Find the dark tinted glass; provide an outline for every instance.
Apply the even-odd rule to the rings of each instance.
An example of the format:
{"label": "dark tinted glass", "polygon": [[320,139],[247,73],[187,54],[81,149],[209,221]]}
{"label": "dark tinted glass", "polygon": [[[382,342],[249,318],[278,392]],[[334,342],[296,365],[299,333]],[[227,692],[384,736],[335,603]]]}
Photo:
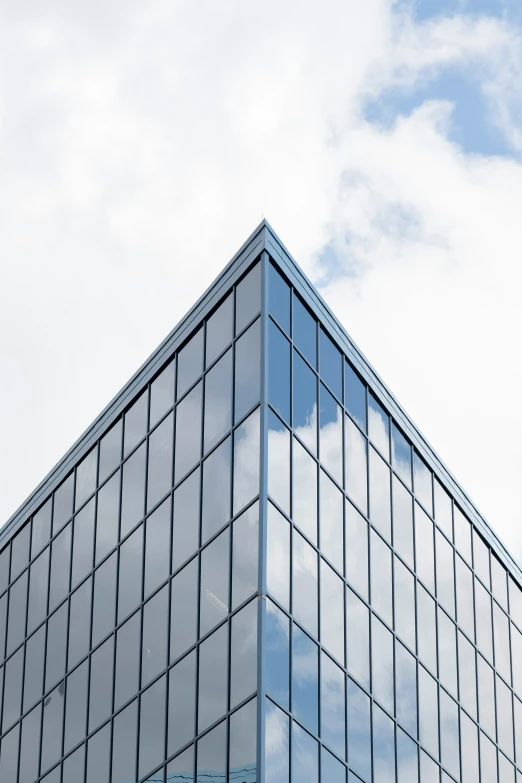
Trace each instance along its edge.
{"label": "dark tinted glass", "polygon": [[110,772],[110,724],[106,724],[106,726],[101,729],[89,739],[87,746],[87,778],[86,783],[108,783]]}
{"label": "dark tinted glass", "polygon": [[197,636],[197,607],[198,585],[198,558],[194,558],[191,562],[184,567],[171,581],[171,624],[170,657],[171,661],[175,660],[191,646],[195,643]]}
{"label": "dark tinted glass", "polygon": [[10,550],[9,544],[0,554],[0,595],[7,588],[9,581],[9,572]]}
{"label": "dark tinted glass", "polygon": [[153,427],[156,423],[174,404],[174,388],[175,362],[173,358],[171,361],[162,371],[151,384],[150,395],[150,422],[149,426]]}
{"label": "dark tinted glass", "polygon": [[88,661],[84,661],[67,679],[66,686],[65,723],[64,744],[64,752],[66,753],[85,737],[86,733],[87,703],[88,705]]}
{"label": "dark tinted glass", "polygon": [[72,525],[70,522],[53,541],[51,545],[51,557],[49,599],[49,610],[51,610],[60,603],[69,591],[69,578],[71,551],[71,529]]}
{"label": "dark tinted glass", "polygon": [[26,644],[25,669],[24,680],[24,712],[33,705],[41,696],[43,692],[44,682],[44,666],[45,644],[45,635],[46,629],[43,625],[33,636],[29,638]]}
{"label": "dark tinted glass", "polygon": [[20,766],[18,780],[15,776],[11,780],[17,780],[21,783],[32,783],[37,778],[38,774],[40,743],[40,737],[42,706],[40,703],[24,719],[21,725]]}
{"label": "dark tinted glass", "polygon": [[207,321],[206,328],[206,366],[208,367],[222,352],[227,347],[231,341],[233,336],[233,294],[229,294],[219,307],[210,317]]}
{"label": "dark tinted glass", "polygon": [[290,343],[274,323],[270,320],[269,327],[269,345],[268,349],[269,363],[269,402],[277,412],[286,422],[290,422],[290,352],[291,348]]}
{"label": "dark tinted glass", "polygon": [[116,634],[116,654],[114,707],[116,711],[137,692],[139,687],[140,639],[140,613],[137,612],[119,628]]}
{"label": "dark tinted glass", "polygon": [[196,651],[194,650],[177,663],[169,672],[169,694],[168,739],[167,754],[171,755],[192,739],[195,733],[196,668]]}
{"label": "dark tinted glass", "polygon": [[232,528],[233,541],[232,564],[232,593],[231,608],[235,608],[258,590],[258,546],[259,534],[258,530],[259,510],[257,502],[234,521]]}
{"label": "dark tinted glass", "polygon": [[290,335],[290,298],[291,292],[289,286],[274,266],[270,263],[269,268],[269,312],[286,333]]}
{"label": "dark tinted glass", "polygon": [[27,565],[29,561],[29,552],[31,529],[31,524],[26,524],[16,535],[13,539],[11,545],[11,569],[10,580],[12,583]]}
{"label": "dark tinted glass", "polygon": [[113,729],[112,770],[112,783],[124,783],[135,780],[136,756],[136,734],[137,708],[138,704],[136,699],[114,718]]}
{"label": "dark tinted glass", "polygon": [[149,436],[148,469],[147,492],[147,510],[151,510],[172,487],[173,465],[173,425],[174,417],[172,412]]}
{"label": "dark tinted glass", "polygon": [[56,684],[64,676],[66,668],[66,657],[68,609],[66,602],[49,618],[47,629],[47,643],[46,666],[45,689],[46,691]]}
{"label": "dark tinted glass", "polygon": [[53,534],[56,534],[67,520],[71,517],[73,509],[73,496],[74,476],[72,473],[58,488],[54,494],[53,513]]}
{"label": "dark tinted glass", "polygon": [[92,645],[94,646],[106,636],[115,626],[116,577],[117,555],[115,551],[97,570],[94,575],[93,623],[92,624]]}
{"label": "dark tinted glass", "polygon": [[145,476],[145,468],[146,444],[142,444],[123,465],[123,476],[121,508],[121,531],[120,535],[122,539],[142,518],[144,514]]}
{"label": "dark tinted glass", "polygon": [[[140,701],[140,732],[139,755],[139,774],[140,778],[153,769],[165,759],[166,684],[166,674],[141,694]],[[154,776],[150,780],[158,780],[158,777]]]}
{"label": "dark tinted glass", "polygon": [[293,356],[293,425],[295,433],[310,450],[317,455],[317,377],[294,349]]}
{"label": "dark tinted glass", "polygon": [[145,685],[165,668],[167,664],[167,635],[168,625],[166,621],[168,614],[168,586],[165,586],[151,599],[144,605],[143,612],[142,645],[142,672],[141,681],[142,687]]}
{"label": "dark tinted glass", "polygon": [[202,520],[201,533],[201,541],[205,542],[230,520],[231,508],[231,438],[229,437],[204,461],[203,466]]}
{"label": "dark tinted glass", "polygon": [[364,432],[366,432],[367,422],[366,399],[366,387],[350,364],[345,361],[345,405],[351,416]]}
{"label": "dark tinted glass", "polygon": [[100,441],[99,448],[99,475],[98,480],[101,484],[105,478],[112,472],[121,461],[122,443],[122,421],[120,418],[116,423],[104,436]]}
{"label": "dark tinted glass", "polygon": [[[32,529],[31,556],[33,559],[49,541],[51,530],[52,504],[52,498],[49,498],[33,517]],[[0,556],[0,593],[2,590],[2,553]]]}
{"label": "dark tinted glass", "polygon": [[170,570],[170,556],[171,544],[170,540],[171,522],[171,500],[169,496],[148,518],[145,522],[146,543],[145,548],[145,573],[144,596],[147,597],[161,584],[168,578]]}
{"label": "dark tinted glass", "polygon": [[68,669],[70,669],[80,660],[86,655],[89,649],[90,626],[92,579],[90,578],[71,595],[70,604],[69,634],[68,657]]}
{"label": "dark tinted glass", "polygon": [[181,350],[178,355],[177,378],[177,398],[179,399],[185,392],[197,379],[202,374],[203,366],[203,328],[200,328],[192,337]]}
{"label": "dark tinted glass", "polygon": [[233,438],[234,444],[233,506],[233,514],[235,515],[255,497],[259,494],[260,441],[260,411],[258,407],[240,426],[235,429]]}
{"label": "dark tinted glass", "polygon": [[226,624],[212,634],[199,646],[199,695],[198,718],[198,730],[202,731],[224,714],[227,708],[227,644],[228,628]]}
{"label": "dark tinted glass", "polygon": [[[120,493],[120,470],[98,491],[96,539],[96,562],[98,562],[116,546],[118,539]],[[127,495],[130,489],[129,485],[132,480],[133,468],[137,467],[144,454],[144,447],[141,447],[137,453],[131,457],[124,467],[125,483],[125,494]],[[131,520],[130,526],[134,525]]]}
{"label": "dark tinted glass", "polygon": [[97,460],[98,454],[96,446],[90,451],[78,466],[76,470],[75,501],[75,510],[79,509],[83,504],[87,498],[91,496],[95,489],[97,476]]}
{"label": "dark tinted glass", "polygon": [[197,548],[199,540],[200,479],[200,469],[198,468],[175,490],[174,498],[172,544],[172,570],[177,570]]}
{"label": "dark tinted glass", "polygon": [[294,343],[299,350],[315,369],[316,367],[317,343],[317,323],[311,314],[298,297],[294,293],[293,302],[293,337]]}
{"label": "dark tinted glass", "polygon": [[29,585],[29,598],[27,628],[27,633],[29,633],[40,624],[46,616],[47,608],[48,581],[49,575],[49,547],[31,564],[30,570]]}
{"label": "dark tinted glass", "polygon": [[259,263],[240,281],[236,288],[236,335],[240,333],[245,326],[251,321],[260,310],[261,300],[261,267]]}
{"label": "dark tinted glass", "polygon": [[73,523],[73,546],[72,563],[71,588],[74,588],[93,567],[94,531],[95,507],[95,498],[92,498],[89,502],[75,517]]}
{"label": "dark tinted glass", "polygon": [[202,386],[200,382],[178,405],[176,411],[176,434],[175,457],[175,484],[196,464],[200,457],[201,452],[202,402]]}
{"label": "dark tinted glass", "polygon": [[41,757],[41,771],[46,770],[56,762],[60,758],[61,752],[63,721],[64,695],[64,684],[62,683],[44,700],[43,707],[43,723]]}
{"label": "dark tinted glass", "polygon": [[235,401],[234,422],[238,421],[260,400],[260,320],[258,319],[237,341],[235,345],[235,384],[234,389]]}
{"label": "dark tinted glass", "polygon": [[322,379],[339,400],[342,400],[342,356],[340,352],[326,333],[320,328],[320,374]]}
{"label": "dark tinted glass", "polygon": [[229,528],[222,533],[208,546],[201,552],[200,621],[200,637],[205,635],[210,629],[224,618],[228,612],[229,560]]}
{"label": "dark tinted glass", "polygon": [[110,716],[112,708],[113,670],[114,648],[114,634],[91,655],[89,709],[89,731],[93,730]]}
{"label": "dark tinted glass", "polygon": [[204,453],[206,453],[230,431],[232,420],[232,350],[229,350],[205,376],[205,399],[204,422]]}
{"label": "dark tinted glass", "polygon": [[148,395],[146,390],[140,396],[126,412],[124,422],[124,456],[127,456],[134,448],[145,436],[147,427],[148,401]]}
{"label": "dark tinted glass", "polygon": [[119,552],[119,575],[118,604],[118,622],[120,622],[141,602],[142,596],[143,541],[143,524],[121,545]]}

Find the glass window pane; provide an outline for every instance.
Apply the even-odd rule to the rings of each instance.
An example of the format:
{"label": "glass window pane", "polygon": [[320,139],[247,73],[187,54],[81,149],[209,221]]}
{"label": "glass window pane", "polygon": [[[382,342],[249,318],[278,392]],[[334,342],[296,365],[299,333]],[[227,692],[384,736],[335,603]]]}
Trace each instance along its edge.
{"label": "glass window pane", "polygon": [[473,576],[471,571],[464,563],[460,557],[456,556],[455,560],[456,570],[456,579],[457,615],[458,623],[470,638],[474,641],[475,637],[474,620]]}
{"label": "glass window pane", "polygon": [[[118,540],[119,509],[120,497],[120,470],[111,477],[111,479],[98,491],[97,506],[96,545],[96,563],[100,562],[116,545]],[[124,466],[126,483],[125,492],[129,491],[129,484],[134,476],[138,477],[132,469],[139,466],[140,457],[144,457],[145,452],[143,446]],[[86,573],[92,566],[92,553],[89,566],[86,562],[84,567]],[[76,539],[73,544],[75,557],[77,552]],[[130,521],[127,530],[134,525],[134,521]],[[80,515],[75,520],[75,535],[76,533],[76,525]],[[77,557],[81,557],[80,551]]]}
{"label": "glass window pane", "polygon": [[92,596],[92,579],[90,578],[71,595],[70,602],[69,632],[68,655],[68,669],[70,669],[84,657],[89,652],[90,632],[91,600]]}
{"label": "glass window pane", "polygon": [[478,746],[477,727],[462,710],[460,714],[461,745],[462,751],[462,783],[475,783],[479,778],[478,751]]}
{"label": "glass window pane", "polygon": [[118,600],[118,622],[122,622],[141,602],[142,598],[143,543],[143,524],[121,545],[119,552],[119,577]]}
{"label": "glass window pane", "polygon": [[369,456],[369,468],[370,478],[369,482],[370,492],[370,518],[373,526],[377,528],[388,541],[391,541],[390,479],[390,471],[387,465],[372,447]]}
{"label": "glass window pane", "polygon": [[320,545],[321,553],[343,574],[343,552],[344,548],[343,539],[343,494],[321,469],[320,474],[320,508],[319,525]]}
{"label": "glass window pane", "polygon": [[94,646],[100,641],[115,627],[116,576],[117,558],[116,552],[97,569],[94,575],[93,623],[92,626],[92,646]]}
{"label": "glass window pane", "polygon": [[292,411],[294,432],[315,456],[317,452],[317,377],[294,349],[293,356],[293,406]]}
{"label": "glass window pane", "polygon": [[439,738],[438,725],[437,721],[433,719],[438,712],[438,704],[437,683],[426,671],[422,666],[419,666],[418,673],[419,720],[419,739],[421,743],[434,757],[438,759],[439,749]]}
{"label": "glass window pane", "polygon": [[110,716],[112,709],[113,672],[114,650],[114,634],[100,646],[91,656],[89,710],[89,732],[93,730]]}
{"label": "glass window pane", "polygon": [[153,508],[156,504],[172,487],[173,441],[173,424],[174,416],[172,412],[149,436],[148,469],[147,492],[147,510]]}
{"label": "glass window pane", "polygon": [[411,495],[394,475],[392,481],[393,507],[393,545],[395,549],[399,554],[412,569],[414,568],[413,545],[413,504]]}
{"label": "glass window pane", "polygon": [[177,376],[177,399],[179,399],[185,392],[199,377],[202,373],[203,369],[203,328],[200,327],[198,330],[184,346],[180,351],[178,355]]}
{"label": "glass window pane", "polygon": [[345,528],[345,551],[346,577],[348,582],[368,601],[368,523],[350,502],[346,501],[345,506],[346,521]]}
{"label": "glass window pane", "polygon": [[370,717],[370,698],[348,677],[347,682],[347,714],[348,730],[347,737],[349,766],[367,783],[371,782],[372,764]]}
{"label": "glass window pane", "polygon": [[73,493],[74,475],[71,473],[67,479],[62,483],[54,493],[53,512],[53,524],[52,531],[54,536],[60,530],[65,522],[72,516],[73,508]]}
{"label": "glass window pane", "polygon": [[136,699],[114,718],[113,729],[112,768],[112,783],[124,783],[135,780],[136,760],[136,733],[137,709],[138,701]]}
{"label": "glass window pane", "polygon": [[441,683],[457,698],[457,674],[456,641],[456,626],[439,607],[438,612],[438,641],[439,663],[439,675]]}
{"label": "glass window pane", "polygon": [[490,595],[485,589],[479,581],[475,577],[475,589],[476,615],[481,621],[476,623],[477,645],[480,651],[492,662],[492,626],[491,599]]}
{"label": "glass window pane", "polygon": [[236,335],[240,333],[242,330],[253,318],[259,312],[261,304],[261,266],[258,262],[253,269],[240,281],[236,288]]}
{"label": "glass window pane", "polygon": [[318,649],[316,644],[302,631],[294,624],[292,630],[292,709],[295,716],[306,728],[317,735],[318,729]]}
{"label": "glass window pane", "polygon": [[471,524],[456,505],[454,505],[454,529],[455,545],[457,549],[469,564],[471,565],[472,560],[471,555]]}
{"label": "glass window pane", "polygon": [[98,481],[100,485],[110,473],[120,464],[122,456],[122,419],[120,418],[108,431],[100,440],[99,449],[99,470]]}
{"label": "glass window pane", "polygon": [[147,427],[148,401],[148,394],[146,389],[125,413],[124,426],[124,457],[128,455],[145,436]]}
{"label": "glass window pane", "polygon": [[11,566],[10,581],[13,582],[20,573],[25,569],[29,562],[29,551],[31,527],[29,522],[20,530],[12,540],[11,545]]}
{"label": "glass window pane", "polygon": [[97,471],[97,448],[95,447],[86,455],[76,469],[75,500],[75,510],[79,509],[87,499],[93,494],[96,485]]}
{"label": "glass window pane", "polygon": [[389,439],[389,432],[390,424],[388,415],[377,401],[371,393],[368,397],[368,431],[370,439],[388,461],[390,452]]}
{"label": "glass window pane", "polygon": [[431,520],[419,505],[415,502],[415,536],[416,568],[418,576],[433,595],[435,594],[434,577],[434,527]]}
{"label": "glass window pane", "polygon": [[32,783],[37,779],[38,775],[40,744],[40,737],[42,705],[40,704],[23,719],[21,726],[20,759],[20,765],[18,779],[15,774],[10,778],[2,778],[2,780],[15,780],[19,783]]}
{"label": "glass window pane", "polygon": [[437,585],[437,597],[442,606],[449,612],[452,617],[455,617],[455,586],[453,554],[454,552],[453,548],[441,534],[437,529],[435,536],[436,542],[436,563]]}
{"label": "glass window pane", "polygon": [[347,666],[349,673],[357,679],[363,686],[369,690],[370,684],[369,615],[368,608],[348,587],[346,597],[346,612]]}
{"label": "glass window pane", "polygon": [[199,467],[174,491],[173,512],[172,555],[172,568],[174,572],[197,550],[199,537],[200,497],[200,471]]}
{"label": "glass window pane", "polygon": [[233,337],[233,308],[234,302],[232,293],[230,293],[213,314],[208,319],[206,325],[206,366],[208,367],[222,352],[230,343]]}
{"label": "glass window pane", "polygon": [[66,667],[65,663],[66,659],[67,631],[68,609],[66,602],[48,619],[47,630],[47,644],[45,690],[46,691],[56,684],[65,674]]}
{"label": "glass window pane", "polygon": [[167,764],[167,783],[194,783],[193,773],[194,765],[194,745],[192,745]]}
{"label": "glass window pane", "polygon": [[290,515],[290,433],[274,413],[268,410],[268,493],[286,514]]}
{"label": "glass window pane", "polygon": [[410,733],[412,737],[417,737],[417,666],[415,658],[410,654],[402,644],[396,641],[395,650],[395,662],[396,714],[397,720],[404,729]]}
{"label": "glass window pane", "polygon": [[480,754],[481,776],[484,780],[493,781],[497,779],[497,754],[496,749],[492,742],[481,732],[479,732],[480,738]]}
{"label": "glass window pane", "polygon": [[320,636],[322,645],[343,665],[345,660],[344,637],[345,620],[344,615],[344,583],[322,558],[321,562],[321,623]]}
{"label": "glass window pane", "polygon": [[171,498],[169,497],[145,520],[145,572],[144,597],[147,597],[168,578],[170,570],[170,556],[171,544],[170,540],[171,522]]}
{"label": "glass window pane", "polygon": [[[28,634],[32,632],[45,618],[47,610],[48,580],[49,576],[49,546],[30,566],[27,629]],[[3,649],[1,657],[3,657]]]}
{"label": "glass window pane", "polygon": [[198,718],[198,731],[200,732],[213,723],[227,711],[227,646],[228,626],[225,624],[203,641],[199,648],[199,695]]}
{"label": "glass window pane", "polygon": [[196,642],[197,636],[198,564],[198,558],[194,558],[191,562],[184,567],[171,581],[171,627],[170,650],[170,660],[174,661],[184,652]]}
{"label": "glass window pane", "polygon": [[205,783],[221,783],[225,779],[226,769],[226,722],[224,721],[198,741],[197,746],[197,780],[205,781]]}
{"label": "glass window pane", "polygon": [[257,501],[238,517],[234,522],[232,528],[233,541],[232,564],[232,595],[231,608],[234,609],[258,590],[258,554],[259,532],[259,505]]}
{"label": "glass window pane", "polygon": [[415,585],[413,575],[396,556],[394,559],[394,591],[395,613],[395,630],[399,637],[409,646],[412,651],[415,651],[416,631],[415,602]]}
{"label": "glass window pane", "polygon": [[374,698],[378,700],[391,714],[394,709],[393,697],[394,689],[393,666],[393,636],[383,624],[374,616],[372,616],[372,689]]}
{"label": "glass window pane", "polygon": [[[298,532],[294,530],[293,539],[293,584],[292,597],[293,605],[292,609],[294,617],[311,633],[316,637],[318,636],[318,558],[317,553]],[[281,522],[280,528],[284,527]]]}
{"label": "glass window pane", "polygon": [[142,444],[139,448],[123,465],[123,478],[121,508],[121,528],[120,537],[122,538],[144,517],[145,485],[145,468],[146,444]]}
{"label": "glass window pane", "polygon": [[338,400],[342,400],[342,374],[343,370],[342,363],[342,356],[337,347],[322,328],[320,330],[320,375],[329,388],[334,394]]}
{"label": "glass window pane", "polygon": [[161,418],[165,413],[173,407],[174,401],[175,359],[172,359],[151,384],[150,393],[150,420],[149,427],[153,427]]}
{"label": "glass window pane", "polygon": [[327,780],[333,783],[345,783],[346,779],[346,768],[330,753],[323,747],[321,751],[321,775],[323,780]]}
{"label": "glass window pane", "polygon": [[63,723],[64,691],[64,686],[62,682],[44,701],[43,706],[43,724],[41,754],[41,770],[44,771],[53,765],[61,756],[62,733]]}
{"label": "glass window pane", "polygon": [[0,775],[2,780],[16,780],[18,768],[18,759],[20,735],[20,723],[6,735],[2,739],[0,743]]}
{"label": "glass window pane", "polygon": [[433,515],[432,473],[419,455],[415,451],[414,456],[414,486],[416,498],[420,501],[429,514]]}
{"label": "glass window pane", "polygon": [[439,482],[434,476],[434,494],[435,516],[435,520],[438,526],[446,535],[450,541],[453,541],[452,506],[450,497]]}
{"label": "glass window pane", "polygon": [[84,661],[67,679],[66,687],[65,725],[64,744],[64,752],[65,754],[86,736],[87,722],[88,687],[88,661]]}
{"label": "glass window pane", "polygon": [[229,529],[227,529],[202,551],[201,556],[200,620],[200,638],[218,623],[227,616],[229,603],[228,593],[229,589],[229,546],[230,538]]}
{"label": "glass window pane", "polygon": [[269,379],[268,398],[270,403],[276,412],[288,423],[290,422],[290,355],[291,347],[290,343],[274,323],[270,320],[269,325],[268,343]]}
{"label": "glass window pane", "polygon": [[494,639],[495,659],[495,666],[500,673],[509,684],[511,681],[511,665],[509,635],[509,622],[507,617],[497,604],[493,602]]}
{"label": "glass window pane", "polygon": [[168,625],[166,621],[168,614],[168,586],[165,586],[143,606],[142,653],[142,662],[141,683],[142,687],[149,682],[167,666],[167,633]]}
{"label": "glass window pane", "polygon": [[402,731],[398,727],[396,739],[397,765],[397,783],[418,783],[418,746]]}
{"label": "glass window pane", "polygon": [[395,756],[394,725],[388,716],[378,707],[374,704],[373,709],[373,741],[374,771],[375,779],[383,783],[395,783]]}
{"label": "glass window pane", "polygon": [[87,779],[86,783],[108,783],[110,771],[110,723],[105,726],[89,739],[87,746]]}
{"label": "glass window pane", "polygon": [[440,770],[436,763],[423,751],[421,749],[420,755],[421,783],[439,783],[440,774]]}
{"label": "glass window pane", "polygon": [[372,606],[391,627],[393,624],[392,592],[389,588],[392,583],[392,555],[391,551],[375,532],[370,530],[371,554],[371,602]]}
{"label": "glass window pane", "polygon": [[168,736],[167,754],[170,755],[182,747],[194,737],[195,731],[196,670],[196,651],[194,650],[182,659],[169,672]]}
{"label": "glass window pane", "polygon": [[496,736],[494,685],[494,674],[491,668],[479,654],[477,658],[478,682],[478,694],[479,720],[481,728],[488,732],[491,738],[495,738]]}
{"label": "glass window pane", "polygon": [[345,693],[345,673],[322,651],[321,656],[321,738],[340,758],[345,759],[346,755],[345,741],[346,731],[345,718],[346,714]]}
{"label": "glass window pane", "polygon": [[116,653],[114,709],[117,710],[131,698],[139,690],[140,634],[140,613],[137,612],[119,628],[116,634]]}
{"label": "glass window pane", "polygon": [[473,558],[474,570],[488,590],[491,589],[490,578],[489,548],[475,530],[473,530]]}
{"label": "glass window pane", "polygon": [[93,566],[94,534],[95,508],[95,498],[92,498],[89,502],[75,517],[73,523],[73,545],[72,562],[71,585],[72,590],[83,578],[86,574],[90,572]]}
{"label": "glass window pane", "polygon": [[[45,630],[45,626],[42,626],[33,636],[28,639],[26,644],[23,709],[25,711],[35,703],[41,696],[43,692],[44,681]],[[1,689],[1,671],[0,673],[0,691]]]}
{"label": "glass window pane", "polygon": [[317,463],[294,437],[293,442],[293,521],[313,543],[317,546]]}
{"label": "glass window pane", "polygon": [[205,454],[214,446],[229,432],[232,422],[232,350],[230,349],[214,366],[205,376],[204,431],[204,450]]}
{"label": "glass window pane", "polygon": [[231,626],[230,654],[231,658],[230,675],[230,710],[256,691],[257,683],[257,601],[253,600],[232,618]]}
{"label": "glass window pane", "polygon": [[243,507],[259,494],[260,446],[260,410],[258,407],[234,433],[234,447],[233,514],[237,514]]}
{"label": "glass window pane", "polygon": [[267,699],[266,704],[265,757],[266,780],[270,783],[289,783],[289,720],[285,714]]}
{"label": "glass window pane", "polygon": [[71,524],[70,522],[54,540],[51,545],[51,563],[50,576],[49,599],[49,612],[65,598],[69,590],[69,578],[71,551]]}
{"label": "glass window pane", "polygon": [[491,564],[492,586],[493,594],[496,599],[505,610],[506,612],[508,611],[507,588],[507,573],[505,569],[497,559],[492,552],[491,555]]}
{"label": "glass window pane", "polygon": [[19,718],[21,713],[22,693],[23,663],[23,648],[21,648],[5,663],[5,680],[3,700],[2,732],[5,732]]}
{"label": "glass window pane", "polygon": [[366,439],[348,417],[345,417],[345,481],[346,491],[350,497],[366,515],[368,512],[368,478],[367,455],[367,443]]}
{"label": "glass window pane", "polygon": [[260,318],[235,342],[234,417],[234,421],[237,422],[260,401]]}
{"label": "glass window pane", "polygon": [[345,361],[345,406],[353,419],[361,428],[366,433],[367,412],[366,409],[366,386],[349,363]]}
{"label": "glass window pane", "polygon": [[257,708],[256,699],[254,698],[230,717],[230,735],[229,739],[230,751],[229,764],[230,768],[229,783],[240,780],[244,783],[255,783],[257,779],[256,757],[257,739]]}
{"label": "glass window pane", "polygon": [[290,287],[273,264],[269,264],[269,279],[268,283],[269,291],[269,312],[281,327],[285,330],[287,334],[290,334],[290,300],[291,292]]}
{"label": "glass window pane", "polygon": [[293,339],[296,346],[315,369],[316,366],[317,344],[317,325],[314,318],[308,309],[294,293],[293,300]]}
{"label": "glass window pane", "polygon": [[441,743],[441,759],[442,763],[454,776],[458,778],[460,771],[460,755],[458,726],[458,708],[456,703],[447,695],[443,689],[440,689],[440,721]]}
{"label": "glass window pane", "polygon": [[318,745],[317,741],[296,723],[292,721],[292,779],[305,783],[317,783],[319,778],[318,759]]}
{"label": "glass window pane", "polygon": [[497,716],[497,721],[498,743],[501,749],[512,759],[514,756],[514,750],[513,735],[514,731],[513,718],[513,705],[512,692],[497,675],[495,681]]}
{"label": "glass window pane", "polygon": [[[139,751],[139,762],[138,769],[140,778],[163,762],[165,757],[165,730],[166,708],[166,676],[163,676],[142,693],[140,700],[140,728]],[[152,780],[160,780],[159,776],[153,776]],[[161,771],[161,781],[163,776]]]}
{"label": "glass window pane", "polygon": [[[51,530],[52,504],[52,498],[49,498],[41,507],[33,517],[32,529],[31,552],[31,557],[34,559],[37,554],[46,546],[50,538]],[[3,568],[2,557],[7,550],[0,554],[0,574],[4,573],[7,580],[7,568]],[[2,583],[2,578],[0,575],[0,594],[5,587]]]}
{"label": "glass window pane", "polygon": [[333,397],[321,383],[320,390],[319,442],[321,463],[325,466],[337,482],[341,485],[343,476],[342,457],[342,427],[343,419],[342,410]]}
{"label": "glass window pane", "polygon": [[192,390],[178,405],[176,409],[175,461],[175,483],[182,479],[195,464],[199,461],[201,449],[202,408],[202,383],[198,383]]}
{"label": "glass window pane", "polygon": [[475,720],[477,717],[477,693],[476,658],[475,649],[465,637],[459,631],[458,636],[458,654],[459,676],[459,691],[461,703]]}
{"label": "glass window pane", "polygon": [[434,601],[424,588],[419,584],[417,584],[417,610],[418,632],[418,655],[422,662],[436,675],[437,669],[436,652],[437,648],[436,643],[436,626],[435,613],[436,609]]}
{"label": "glass window pane", "polygon": [[[70,783],[76,783],[76,782],[84,779],[86,745],[83,744],[73,753],[64,760],[63,765],[63,781],[70,781]],[[107,771],[109,767],[107,763]]]}
{"label": "glass window pane", "polygon": [[409,488],[411,488],[412,461],[411,446],[409,442],[392,421],[392,462],[394,469]]}
{"label": "glass window pane", "polygon": [[289,643],[290,623],[286,615],[272,602],[268,599],[266,603],[265,648],[265,664],[266,692],[287,710],[289,707]]}
{"label": "glass window pane", "polygon": [[271,503],[269,503],[267,513],[267,590],[285,609],[289,610],[290,598],[290,525]]}

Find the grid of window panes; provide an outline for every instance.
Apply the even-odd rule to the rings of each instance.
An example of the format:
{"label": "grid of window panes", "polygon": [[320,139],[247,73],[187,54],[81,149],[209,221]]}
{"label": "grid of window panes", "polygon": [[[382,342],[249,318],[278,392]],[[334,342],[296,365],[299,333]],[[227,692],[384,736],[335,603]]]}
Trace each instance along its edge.
{"label": "grid of window panes", "polygon": [[9,543],[0,554],[0,780],[11,783],[130,783],[134,781],[255,781],[256,775],[257,599],[258,543],[260,351],[260,269],[259,262],[236,286]]}
{"label": "grid of window panes", "polygon": [[522,591],[316,319],[273,266],[269,276],[269,396],[268,469],[266,669],[267,699],[265,754],[267,782],[352,783],[451,783],[521,783],[522,759]]}

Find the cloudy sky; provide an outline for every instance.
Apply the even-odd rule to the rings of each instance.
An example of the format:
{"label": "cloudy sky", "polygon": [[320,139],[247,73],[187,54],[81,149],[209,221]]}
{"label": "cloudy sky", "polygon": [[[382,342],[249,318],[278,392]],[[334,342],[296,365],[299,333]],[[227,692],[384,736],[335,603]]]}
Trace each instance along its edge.
{"label": "cloudy sky", "polygon": [[0,7],[0,326],[1,387],[0,520],[6,520],[180,318],[265,215],[390,388],[516,557],[522,562],[522,515],[519,497],[522,429],[520,360],[522,257],[522,14],[519,0],[338,0],[249,3],[239,0],[75,1],[3,0]]}

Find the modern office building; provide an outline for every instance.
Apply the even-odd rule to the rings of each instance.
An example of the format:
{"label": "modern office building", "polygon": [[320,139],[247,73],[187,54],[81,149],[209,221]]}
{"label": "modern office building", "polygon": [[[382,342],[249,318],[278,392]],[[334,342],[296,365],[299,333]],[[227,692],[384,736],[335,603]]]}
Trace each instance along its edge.
{"label": "modern office building", "polygon": [[268,224],[263,222],[200,300],[0,532],[0,783],[193,783],[522,783],[522,754],[522,572],[293,261]]}

